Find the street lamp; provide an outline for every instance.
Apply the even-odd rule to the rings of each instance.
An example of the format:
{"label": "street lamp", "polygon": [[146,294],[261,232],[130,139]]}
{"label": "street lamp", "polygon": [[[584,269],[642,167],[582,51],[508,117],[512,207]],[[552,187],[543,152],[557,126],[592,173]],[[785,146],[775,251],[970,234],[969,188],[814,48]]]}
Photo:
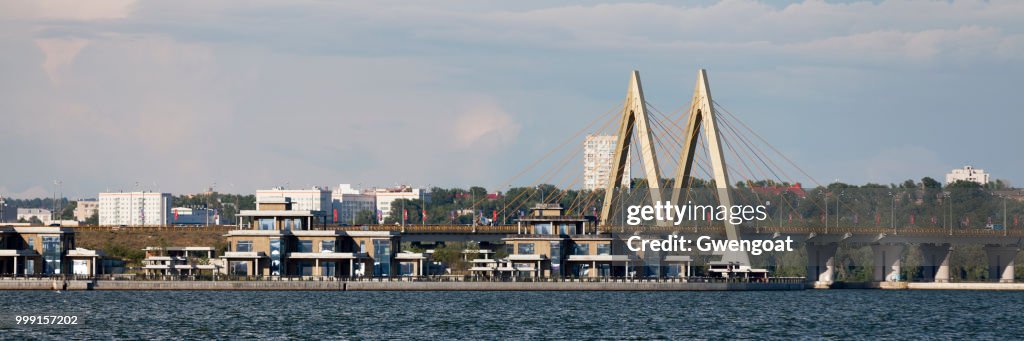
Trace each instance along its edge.
{"label": "street lamp", "polygon": [[890,191],[889,194],[891,197],[892,202],[891,211],[891,219],[890,217],[891,224],[894,234],[897,234],[894,217],[895,209],[895,191]]}

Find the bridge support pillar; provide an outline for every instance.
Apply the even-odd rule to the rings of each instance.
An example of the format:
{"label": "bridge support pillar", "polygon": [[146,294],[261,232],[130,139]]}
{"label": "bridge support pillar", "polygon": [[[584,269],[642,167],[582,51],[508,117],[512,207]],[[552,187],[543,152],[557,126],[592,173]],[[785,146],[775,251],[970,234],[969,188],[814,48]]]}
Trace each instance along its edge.
{"label": "bridge support pillar", "polygon": [[952,248],[949,244],[920,244],[923,260],[923,273],[925,281],[932,281],[940,283],[947,283],[950,279],[950,271],[949,267]]}
{"label": "bridge support pillar", "polygon": [[998,278],[999,282],[1004,283],[1010,283],[1014,282],[1014,260],[1019,249],[1017,246],[1009,246],[987,245],[984,249],[987,255],[989,271],[989,278],[994,280]]}
{"label": "bridge support pillar", "polygon": [[807,264],[807,270],[806,281],[814,283],[816,287],[827,287],[833,283],[835,274],[834,268],[835,262],[835,256],[838,245],[837,243],[820,244],[806,243],[806,247],[808,263]]}
{"label": "bridge support pillar", "polygon": [[889,244],[890,245],[871,245],[874,256],[874,262],[873,266],[874,270],[873,278],[875,282],[892,281],[899,281],[901,274],[901,257],[905,246]]}

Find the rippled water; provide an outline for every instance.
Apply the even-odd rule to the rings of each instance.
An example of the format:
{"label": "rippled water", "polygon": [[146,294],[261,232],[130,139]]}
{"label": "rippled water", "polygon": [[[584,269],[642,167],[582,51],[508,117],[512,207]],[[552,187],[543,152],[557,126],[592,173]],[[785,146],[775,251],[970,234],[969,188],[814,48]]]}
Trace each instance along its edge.
{"label": "rippled water", "polygon": [[0,291],[0,318],[9,319],[16,314],[78,315],[85,325],[77,327],[15,326],[6,321],[0,324],[0,338],[44,337],[90,339],[249,338],[272,339],[307,338],[354,339],[614,339],[642,338],[845,339],[870,338],[1014,339],[1024,337],[1024,292],[833,290],[775,292],[434,292],[162,291],[80,291],[59,293],[47,291]]}

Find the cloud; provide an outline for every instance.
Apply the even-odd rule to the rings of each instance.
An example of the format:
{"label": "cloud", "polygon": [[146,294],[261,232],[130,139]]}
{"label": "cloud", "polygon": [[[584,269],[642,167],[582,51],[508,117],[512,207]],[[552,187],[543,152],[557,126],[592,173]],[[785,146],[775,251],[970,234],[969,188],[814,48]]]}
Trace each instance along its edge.
{"label": "cloud", "polygon": [[492,149],[498,147],[503,147],[513,143],[518,136],[520,129],[520,125],[514,122],[511,116],[492,101],[485,101],[468,104],[456,118],[452,133],[458,148],[477,148]]}
{"label": "cloud", "polygon": [[128,17],[131,13],[135,5],[135,0],[93,0],[87,1],[65,0],[38,0],[25,2],[12,2],[0,7],[8,15],[0,15],[0,17],[7,17],[23,19],[66,20],[86,21],[120,19]]}
{"label": "cloud", "polygon": [[88,45],[90,41],[83,39],[70,39],[55,38],[51,39],[39,39],[35,42],[45,55],[45,58],[41,66],[46,73],[52,83],[59,84],[65,76],[64,73],[66,69],[72,65],[75,59],[82,49]]}

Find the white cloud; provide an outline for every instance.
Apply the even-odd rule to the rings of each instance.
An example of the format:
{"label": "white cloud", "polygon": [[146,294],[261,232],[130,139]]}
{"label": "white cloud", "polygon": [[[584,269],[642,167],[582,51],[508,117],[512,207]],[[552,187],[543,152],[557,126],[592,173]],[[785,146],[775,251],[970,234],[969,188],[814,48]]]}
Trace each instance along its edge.
{"label": "white cloud", "polygon": [[455,139],[456,145],[460,148],[473,148],[492,149],[496,147],[503,147],[513,143],[518,136],[520,128],[519,124],[514,122],[513,118],[491,100],[468,104],[455,119],[452,135]]}
{"label": "white cloud", "polygon": [[70,67],[82,49],[89,44],[89,40],[73,38],[69,39],[59,38],[51,38],[49,39],[40,39],[36,40],[36,44],[44,54],[45,58],[41,66],[52,83],[57,84],[61,83],[65,75],[66,69]]}

